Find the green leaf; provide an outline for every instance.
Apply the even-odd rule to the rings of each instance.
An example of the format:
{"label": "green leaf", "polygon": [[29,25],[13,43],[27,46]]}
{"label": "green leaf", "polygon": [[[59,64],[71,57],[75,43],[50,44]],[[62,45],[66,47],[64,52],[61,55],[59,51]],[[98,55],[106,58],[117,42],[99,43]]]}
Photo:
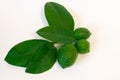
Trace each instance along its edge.
{"label": "green leaf", "polygon": [[53,45],[54,44],[44,40],[39,40],[35,39],[37,40],[28,40],[20,43],[13,47],[8,53],[5,59],[5,61],[6,61],[10,64],[18,66],[27,67],[26,72],[35,74],[37,73],[41,73],[48,70],[52,67],[56,60],[56,56],[57,50]]}
{"label": "green leaf", "polygon": [[45,71],[50,69],[52,67],[56,60],[57,50],[54,46],[53,48],[53,45],[50,43],[48,43],[42,47],[38,49],[38,51],[34,54],[33,55],[29,62],[28,63],[27,67],[26,72],[31,73],[41,73]]}
{"label": "green leaf", "polygon": [[58,27],[54,27],[53,26],[49,27],[45,27],[37,31],[38,35],[39,35],[45,38],[54,42],[63,43],[71,43],[75,41],[74,34],[74,32],[73,31],[60,29]]}
{"label": "green leaf", "polygon": [[45,15],[49,25],[52,26],[59,27],[64,29],[73,30],[74,28],[74,21],[72,16],[65,7],[57,3],[53,2],[49,2],[45,4]]}
{"label": "green leaf", "polygon": [[32,55],[33,54],[41,47],[45,44],[48,43],[47,41],[34,39],[35,40],[28,40],[20,43],[14,46],[8,53],[5,59],[5,61],[9,62],[8,63],[13,65],[25,67],[27,64],[29,59]]}

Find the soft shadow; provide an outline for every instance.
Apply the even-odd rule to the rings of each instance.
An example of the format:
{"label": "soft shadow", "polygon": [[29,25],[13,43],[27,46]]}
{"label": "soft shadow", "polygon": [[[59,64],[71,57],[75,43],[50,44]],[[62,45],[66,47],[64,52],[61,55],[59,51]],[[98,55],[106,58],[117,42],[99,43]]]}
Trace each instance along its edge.
{"label": "soft shadow", "polygon": [[57,43],[53,45],[59,50],[59,48],[63,45],[65,44],[61,44]]}
{"label": "soft shadow", "polygon": [[87,25],[90,27],[85,27],[89,29],[92,34],[91,35],[88,40],[90,43],[90,52],[85,54],[78,54],[78,57],[76,63],[83,62],[85,60],[87,59],[85,58],[91,57],[88,55],[92,55],[92,54],[97,46],[98,42],[98,38],[99,34],[98,36],[99,29],[96,27],[94,26],[96,25]]}
{"label": "soft shadow", "polygon": [[75,26],[74,30],[75,29],[81,26],[82,22],[83,24],[82,16],[80,16],[80,13],[74,12],[76,11],[69,9],[71,8],[67,8],[70,13],[71,14],[73,18],[75,23],[74,28]]}
{"label": "soft shadow", "polygon": [[89,26],[88,29],[90,30],[91,34],[91,35],[88,40],[90,43],[90,52],[94,52],[92,51],[96,49],[94,48],[97,47],[98,41],[99,34],[98,36],[99,32],[99,28],[95,26],[98,26],[96,25],[87,25]]}
{"label": "soft shadow", "polygon": [[43,26],[48,26],[47,20],[46,19],[44,11],[44,5],[41,9],[40,14],[41,14],[40,19],[42,20]]}
{"label": "soft shadow", "polygon": [[89,53],[85,54],[78,54],[77,61],[76,59],[76,64],[77,64],[84,61],[88,56]]}

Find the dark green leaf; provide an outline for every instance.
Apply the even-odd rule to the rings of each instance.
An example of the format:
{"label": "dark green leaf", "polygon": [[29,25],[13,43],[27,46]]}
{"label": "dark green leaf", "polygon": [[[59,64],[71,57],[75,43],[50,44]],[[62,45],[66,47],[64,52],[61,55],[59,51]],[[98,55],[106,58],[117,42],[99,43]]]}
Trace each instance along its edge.
{"label": "dark green leaf", "polygon": [[37,52],[37,50],[45,44],[49,42],[43,40],[39,40],[35,39],[36,40],[28,40],[20,43],[14,46],[8,53],[5,59],[5,61],[9,62],[8,63],[13,65],[25,67],[27,64],[29,59],[33,54]]}
{"label": "dark green leaf", "polygon": [[60,29],[58,27],[54,27],[50,26],[52,27],[46,27],[41,29],[37,31],[38,34],[43,37],[54,42],[63,43],[71,43],[75,41],[74,34],[74,32],[73,31]]}
{"label": "dark green leaf", "polygon": [[64,29],[73,30],[74,28],[74,21],[71,15],[64,6],[61,5],[57,3],[53,2],[49,2],[45,4],[45,15],[49,25],[52,26],[56,25],[54,26],[56,27],[60,27]]}
{"label": "dark green leaf", "polygon": [[27,67],[26,72],[35,74],[36,73],[41,73],[48,70],[52,67],[56,60],[57,50],[53,45],[54,44],[44,40],[39,40],[35,39],[36,40],[28,40],[20,43],[13,47],[8,53],[5,59],[8,63],[14,65],[18,66]]}
{"label": "dark green leaf", "polygon": [[33,74],[37,73],[41,73],[48,70],[52,67],[56,60],[57,50],[54,46],[53,48],[53,45],[49,44],[47,44],[45,45],[39,49],[38,50],[35,55],[34,53],[33,55],[29,62],[27,66],[26,72],[31,73],[35,73]]}

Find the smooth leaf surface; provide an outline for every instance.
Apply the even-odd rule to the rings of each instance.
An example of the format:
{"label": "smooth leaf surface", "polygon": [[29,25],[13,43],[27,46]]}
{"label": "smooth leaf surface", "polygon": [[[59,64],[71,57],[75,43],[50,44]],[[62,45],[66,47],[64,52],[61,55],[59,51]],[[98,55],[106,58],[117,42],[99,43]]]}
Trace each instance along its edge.
{"label": "smooth leaf surface", "polygon": [[16,45],[10,50],[5,58],[5,62],[6,61],[10,64],[18,66],[26,67],[27,64],[31,56],[37,52],[38,54],[38,51],[37,50],[41,47],[47,43],[48,43],[48,42],[44,40],[40,40],[34,39],[36,40],[28,40],[20,43]]}
{"label": "smooth leaf surface", "polygon": [[50,69],[54,64],[56,60],[57,50],[53,45],[54,44],[44,40],[39,40],[35,39],[36,40],[28,40],[20,43],[13,47],[8,53],[5,59],[5,61],[6,61],[10,64],[18,66],[27,67],[26,70],[26,72],[35,74],[37,73],[41,73]]}
{"label": "smooth leaf surface", "polygon": [[54,27],[50,26],[51,27],[45,27],[37,31],[38,35],[39,35],[45,38],[54,42],[63,43],[71,43],[75,41],[74,34],[74,32],[73,31],[60,29],[58,27]]}
{"label": "smooth leaf surface", "polygon": [[41,73],[48,70],[52,67],[56,60],[57,50],[54,46],[53,48],[53,45],[52,45],[48,43],[48,44],[45,45],[39,49],[38,48],[38,52],[35,54],[33,54],[33,55],[29,62],[27,66],[26,72],[36,74],[37,73]]}
{"label": "smooth leaf surface", "polygon": [[74,21],[72,16],[65,7],[57,3],[53,2],[49,2],[45,4],[45,15],[49,25],[52,26],[53,26],[65,29],[72,30],[74,29]]}

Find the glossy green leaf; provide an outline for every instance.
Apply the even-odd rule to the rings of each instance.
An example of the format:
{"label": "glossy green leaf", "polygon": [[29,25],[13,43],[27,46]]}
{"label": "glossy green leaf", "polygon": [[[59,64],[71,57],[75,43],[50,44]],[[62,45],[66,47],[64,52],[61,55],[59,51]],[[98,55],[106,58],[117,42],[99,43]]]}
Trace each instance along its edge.
{"label": "glossy green leaf", "polygon": [[28,63],[27,67],[26,72],[36,74],[37,73],[41,73],[48,70],[52,67],[56,60],[57,50],[54,46],[53,48],[53,45],[51,43],[47,43],[47,44],[37,50],[38,51],[34,54],[33,55]]}
{"label": "glossy green leaf", "polygon": [[64,29],[73,30],[74,28],[74,21],[72,16],[65,7],[57,3],[53,2],[49,2],[45,4],[45,15],[49,25],[51,26],[60,27]]}
{"label": "glossy green leaf", "polygon": [[38,49],[47,43],[49,42],[43,40],[39,40],[35,39],[36,40],[28,40],[20,43],[14,46],[8,53],[5,59],[5,61],[6,61],[10,64],[18,66],[26,67],[27,63],[28,63],[29,59],[33,54],[37,52]]}
{"label": "glossy green leaf", "polygon": [[74,32],[73,31],[60,29],[58,27],[54,27],[50,26],[52,27],[45,27],[37,31],[38,34],[43,37],[54,42],[63,43],[71,43],[75,41],[74,34]]}
{"label": "glossy green leaf", "polygon": [[27,67],[26,70],[26,72],[35,74],[37,73],[41,73],[48,70],[52,67],[56,60],[56,56],[57,50],[53,45],[54,44],[44,40],[39,40],[35,39],[37,40],[30,40],[22,42],[13,47],[8,53],[5,59],[5,61],[6,61],[10,64],[18,66]]}

